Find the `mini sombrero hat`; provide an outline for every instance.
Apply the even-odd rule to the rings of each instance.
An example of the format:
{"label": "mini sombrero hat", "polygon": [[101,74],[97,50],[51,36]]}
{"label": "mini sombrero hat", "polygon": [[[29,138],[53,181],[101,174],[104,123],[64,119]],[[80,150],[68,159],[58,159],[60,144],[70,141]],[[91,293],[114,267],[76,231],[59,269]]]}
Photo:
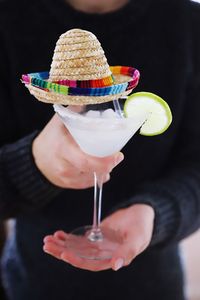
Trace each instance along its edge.
{"label": "mini sombrero hat", "polygon": [[110,67],[108,63],[100,43],[94,34],[88,31],[77,29],[72,29],[61,35],[58,40],[55,48],[52,62],[50,72],[31,73],[22,76],[22,81],[33,95],[42,102],[67,105],[79,105],[101,103],[111,101],[127,95],[135,88],[138,83],[140,74],[135,68],[118,66]]}

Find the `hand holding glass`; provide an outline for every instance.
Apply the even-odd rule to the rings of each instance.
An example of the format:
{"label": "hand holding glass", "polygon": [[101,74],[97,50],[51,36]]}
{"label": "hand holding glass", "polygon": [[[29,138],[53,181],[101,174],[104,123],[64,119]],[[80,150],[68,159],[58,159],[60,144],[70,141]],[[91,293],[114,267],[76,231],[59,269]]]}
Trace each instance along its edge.
{"label": "hand holding glass", "polygon": [[[60,105],[54,105],[54,108],[77,143],[84,152],[93,156],[99,157],[103,157],[111,155],[121,150],[138,129],[142,126],[146,118],[146,113],[137,114],[134,118],[124,118],[118,101],[114,101],[114,110],[110,108],[105,109],[105,105],[100,104],[84,106],[68,106],[67,108]],[[123,242],[119,234],[112,230],[100,226],[101,216],[102,191],[103,187],[102,180],[104,174],[97,174],[94,169],[94,201],[93,226],[87,226],[76,229],[71,233],[67,242],[66,247],[82,258],[93,260],[100,260],[111,259],[112,254],[119,245]],[[113,105],[111,101],[109,105]]]}

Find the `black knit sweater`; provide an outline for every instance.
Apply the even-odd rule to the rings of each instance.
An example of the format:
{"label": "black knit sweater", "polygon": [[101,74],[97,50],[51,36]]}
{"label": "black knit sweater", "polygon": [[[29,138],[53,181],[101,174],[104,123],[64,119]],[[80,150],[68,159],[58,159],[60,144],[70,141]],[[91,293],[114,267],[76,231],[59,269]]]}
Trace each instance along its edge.
{"label": "black knit sweater", "polygon": [[[23,0],[0,0],[0,7],[0,161],[0,218],[15,218],[14,228],[5,248],[2,265],[4,284],[10,300],[68,299],[112,299],[117,298],[142,300],[147,299],[178,300],[184,299],[181,266],[177,249],[178,242],[198,228],[200,223],[200,128],[199,122],[200,109],[200,5],[188,0],[134,0],[117,12],[101,15],[87,14],[75,11],[61,0],[36,0],[31,2]],[[74,228],[91,222],[92,208],[92,189],[79,191],[59,189],[48,182],[35,166],[31,151],[32,140],[53,115],[53,106],[41,103],[33,98],[20,82],[21,73],[25,73],[49,70],[54,47],[59,35],[67,30],[76,27],[89,30],[96,34],[104,49],[110,65],[125,65],[137,67],[141,73],[141,79],[136,91],[149,91],[159,94],[169,103],[173,114],[173,123],[169,130],[161,136],[147,137],[136,134],[123,150],[125,161],[113,171],[110,182],[105,185],[103,208],[104,216],[119,207],[124,207],[136,203],[146,203],[154,207],[156,215],[154,233],[150,247],[129,266],[117,272],[109,271],[95,273],[76,269],[43,253],[42,248],[43,237],[59,229],[69,231]]]}

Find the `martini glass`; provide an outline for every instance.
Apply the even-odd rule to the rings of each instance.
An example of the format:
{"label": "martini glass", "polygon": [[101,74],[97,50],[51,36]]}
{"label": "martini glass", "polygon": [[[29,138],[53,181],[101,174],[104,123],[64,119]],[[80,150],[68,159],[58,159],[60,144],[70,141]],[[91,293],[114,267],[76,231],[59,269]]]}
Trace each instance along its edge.
{"label": "martini glass", "polygon": [[[98,157],[105,157],[113,154],[121,150],[130,139],[146,120],[147,116],[145,112],[136,115],[132,118],[125,118],[118,100],[113,100],[115,101],[103,104],[76,106],[71,106],[65,107],[61,105],[54,105],[54,108],[73,137],[76,142],[84,152],[90,155]],[[82,258],[93,260],[104,260],[111,259],[113,253],[116,249],[123,241],[121,236],[113,230],[101,226],[101,214],[103,183],[103,174],[97,174],[94,169],[94,200],[93,223],[91,226],[86,226],[78,228],[72,231],[67,242],[66,247],[75,254]]]}

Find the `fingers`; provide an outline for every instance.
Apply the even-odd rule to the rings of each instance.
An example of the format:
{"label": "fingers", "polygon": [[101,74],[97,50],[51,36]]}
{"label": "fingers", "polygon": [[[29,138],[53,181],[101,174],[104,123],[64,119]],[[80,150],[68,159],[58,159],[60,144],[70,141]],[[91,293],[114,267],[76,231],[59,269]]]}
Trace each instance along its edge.
{"label": "fingers", "polygon": [[67,237],[68,239],[68,234],[67,234],[63,231],[59,230],[61,231],[58,231],[54,233],[54,238],[55,236],[58,240],[62,241],[66,241]]}
{"label": "fingers", "polygon": [[[74,189],[83,189],[90,188],[94,186],[94,177],[93,173],[88,173],[79,171],[78,169],[72,168],[65,169],[65,165],[63,162],[62,166],[56,174],[60,180],[60,185],[63,185],[61,186],[66,187]],[[102,180],[103,183],[105,183],[109,181],[110,179],[110,174],[104,174]]]}
{"label": "fingers", "polygon": [[47,253],[57,258],[57,259],[61,259],[61,255],[64,250],[64,245],[63,245],[58,241],[56,241],[55,237],[51,236],[47,236],[46,238],[45,236],[43,250]]}
{"label": "fingers", "polygon": [[125,266],[129,265],[132,261],[140,252],[130,248],[129,243],[125,243],[117,249],[113,256],[112,260],[101,260],[99,261],[95,260],[91,260],[79,257],[74,252],[67,248],[67,241],[68,235],[61,231],[54,234],[54,236],[49,236],[45,237],[43,250],[47,253],[55,257],[60,260],[62,260],[68,263],[77,268],[80,268],[85,270],[96,271],[94,272],[106,270],[111,268],[116,271]]}
{"label": "fingers", "polygon": [[43,250],[47,253],[53,256],[70,264],[75,267],[83,269],[97,272],[98,271],[106,270],[111,268],[116,271],[125,266],[127,266],[132,262],[134,258],[138,255],[146,248],[146,244],[138,246],[136,243],[133,247],[130,242],[125,242],[116,249],[111,260],[99,260],[101,261],[89,259],[79,257],[79,256],[67,247],[67,240],[70,235],[65,233],[62,231],[58,231],[52,236],[48,236],[44,238],[44,245]]}
{"label": "fingers", "polygon": [[115,252],[112,258],[111,263],[111,268],[116,271],[125,266],[127,266],[140,254],[146,249],[149,243],[148,241],[145,241],[139,237],[140,238],[135,237],[132,242],[130,239],[130,238],[126,241],[120,246],[118,248]]}
{"label": "fingers", "polygon": [[67,239],[70,236],[62,231],[58,231],[52,236],[46,236],[44,239],[44,243],[43,250],[47,253],[51,255],[72,265],[72,266],[86,270],[95,271],[100,271],[108,269],[110,269],[110,260],[103,260],[99,261],[95,260],[91,260],[79,257],[74,252],[67,248]]}
{"label": "fingers", "polygon": [[67,234],[62,231],[57,231],[54,235],[50,235],[45,237],[43,241],[44,241],[44,243],[43,250],[47,253],[52,255],[59,259],[61,259],[61,255],[62,253],[65,249],[68,236],[68,234]]}
{"label": "fingers", "polygon": [[111,263],[111,268],[116,271],[123,267],[124,266],[128,266],[132,261],[139,253],[136,249],[130,247],[130,243],[126,242],[117,249],[112,258]]}
{"label": "fingers", "polygon": [[64,251],[61,255],[61,259],[66,262],[71,264],[72,266],[86,270],[95,271],[95,272],[100,271],[107,270],[105,269],[110,269],[110,260],[102,260],[104,261],[91,260],[83,258],[76,256],[72,251],[66,250],[68,251]]}
{"label": "fingers", "polygon": [[78,145],[75,142],[69,132],[66,134],[64,139],[65,141],[62,145],[62,150],[60,148],[59,151],[63,151],[62,152],[63,158],[70,162],[72,165],[83,172],[94,172],[94,171],[98,173],[110,173],[114,167],[118,165],[124,158],[123,153],[119,152],[113,155],[106,157],[95,157],[88,155],[82,151]]}
{"label": "fingers", "polygon": [[117,153],[111,156],[101,158],[88,155],[82,151],[69,132],[65,127],[59,117],[55,114],[45,127],[34,140],[32,146],[32,151],[35,164],[40,171],[49,181],[55,185],[63,188],[82,189],[93,187],[93,173],[94,171],[99,174],[106,174],[103,180],[103,182],[109,181],[109,174],[118,163],[123,160],[123,153]]}
{"label": "fingers", "polygon": [[95,157],[85,154],[80,148],[71,135],[67,128],[66,129],[59,117],[55,114],[47,126],[55,128],[56,127],[62,131],[62,135],[59,134],[60,141],[57,145],[57,154],[61,155],[75,167],[83,172],[95,172],[103,174],[104,173],[110,173],[114,167],[118,165],[124,158],[124,155],[120,152],[114,154],[106,157]]}

